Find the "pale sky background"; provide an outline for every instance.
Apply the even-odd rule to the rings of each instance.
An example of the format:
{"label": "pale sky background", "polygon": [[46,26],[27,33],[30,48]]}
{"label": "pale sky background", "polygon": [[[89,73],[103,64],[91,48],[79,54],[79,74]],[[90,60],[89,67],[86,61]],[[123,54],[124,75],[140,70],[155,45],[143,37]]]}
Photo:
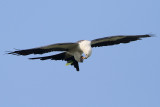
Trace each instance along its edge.
{"label": "pale sky background", "polygon": [[[1,61],[0,74],[0,107],[160,107],[160,27],[160,0],[0,0],[0,47],[1,45],[0,54]],[[88,40],[109,36],[120,35],[147,34],[149,33],[155,34],[156,37],[146,38],[140,41],[136,41],[128,44],[123,44],[94,49],[91,57],[80,64],[80,72],[77,72],[72,66],[65,66],[66,62],[60,61],[54,61],[50,60],[46,61],[34,60],[29,60],[27,58],[41,56],[39,55],[21,56],[5,55],[6,51],[14,51],[14,48],[19,49],[27,49],[55,43],[66,42],[74,42],[85,39]],[[45,55],[55,54],[58,52],[53,52]]]}

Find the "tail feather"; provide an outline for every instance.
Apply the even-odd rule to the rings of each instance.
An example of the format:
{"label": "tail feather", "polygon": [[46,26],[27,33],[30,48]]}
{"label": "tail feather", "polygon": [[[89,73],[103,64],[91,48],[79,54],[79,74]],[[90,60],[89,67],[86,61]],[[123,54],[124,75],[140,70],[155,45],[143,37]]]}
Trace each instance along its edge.
{"label": "tail feather", "polygon": [[73,56],[67,59],[67,63],[72,62],[71,66],[74,66],[78,72],[79,70],[79,65],[77,61],[75,60]]}

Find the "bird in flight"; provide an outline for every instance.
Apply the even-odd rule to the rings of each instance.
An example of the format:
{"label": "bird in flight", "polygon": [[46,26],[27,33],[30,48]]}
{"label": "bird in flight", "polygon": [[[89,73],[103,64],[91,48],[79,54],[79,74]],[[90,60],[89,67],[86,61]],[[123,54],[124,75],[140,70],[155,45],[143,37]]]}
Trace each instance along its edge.
{"label": "bird in flight", "polygon": [[[41,57],[29,58],[30,59],[35,60],[33,59],[45,60],[49,60],[47,59],[54,60],[62,60],[67,61],[67,65],[71,64],[70,65],[75,67],[78,72],[79,70],[79,62],[83,62],[86,59],[91,56],[92,52],[92,48],[95,47],[100,47],[105,46],[116,45],[122,43],[128,43],[132,41],[141,40],[141,38],[150,37],[152,36],[148,34],[144,35],[128,35],[112,36],[96,39],[90,41],[86,40],[81,40],[77,42],[73,43],[61,43],[53,44],[45,46],[35,48],[20,50],[16,50],[12,52],[7,53],[9,54],[18,55],[24,55],[22,56],[33,54],[42,54],[47,53],[53,51],[62,51],[61,53],[54,55]],[[85,56],[82,56],[83,52]]]}

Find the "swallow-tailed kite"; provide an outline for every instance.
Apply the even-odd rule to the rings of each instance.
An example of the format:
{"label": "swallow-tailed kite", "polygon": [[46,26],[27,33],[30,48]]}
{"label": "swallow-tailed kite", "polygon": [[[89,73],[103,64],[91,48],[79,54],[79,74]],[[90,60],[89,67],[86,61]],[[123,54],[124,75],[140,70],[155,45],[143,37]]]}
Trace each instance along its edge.
{"label": "swallow-tailed kite", "polygon": [[[141,38],[150,37],[152,36],[148,34],[145,35],[127,35],[113,36],[96,39],[95,39],[91,41],[85,40],[81,40],[77,42],[73,43],[63,43],[51,44],[51,45],[34,48],[22,50],[16,50],[12,52],[7,53],[9,54],[18,55],[23,55],[38,54],[42,54],[47,53],[53,51],[62,51],[64,52],[55,55],[40,57],[33,58],[29,58],[29,59],[33,59],[48,60],[48,59],[55,60],[62,60],[67,61],[68,66],[69,64],[73,65],[76,69],[78,72],[79,70],[79,62],[83,62],[84,59],[86,59],[91,56],[93,46],[94,47],[98,47],[114,45],[122,43],[128,43],[132,41],[140,40]],[[84,53],[85,55],[85,57],[81,55]]]}

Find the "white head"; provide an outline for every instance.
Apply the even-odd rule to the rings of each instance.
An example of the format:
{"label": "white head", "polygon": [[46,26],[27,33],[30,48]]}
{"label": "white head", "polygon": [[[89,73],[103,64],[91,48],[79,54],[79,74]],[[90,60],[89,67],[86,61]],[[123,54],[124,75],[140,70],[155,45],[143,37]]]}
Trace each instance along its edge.
{"label": "white head", "polygon": [[91,45],[91,41],[85,40],[81,41],[80,40],[79,45],[80,49],[82,50],[86,57],[87,58],[91,56],[92,50]]}
{"label": "white head", "polygon": [[91,56],[92,50],[91,49],[88,51],[83,51],[86,57],[85,56],[86,59]]}

